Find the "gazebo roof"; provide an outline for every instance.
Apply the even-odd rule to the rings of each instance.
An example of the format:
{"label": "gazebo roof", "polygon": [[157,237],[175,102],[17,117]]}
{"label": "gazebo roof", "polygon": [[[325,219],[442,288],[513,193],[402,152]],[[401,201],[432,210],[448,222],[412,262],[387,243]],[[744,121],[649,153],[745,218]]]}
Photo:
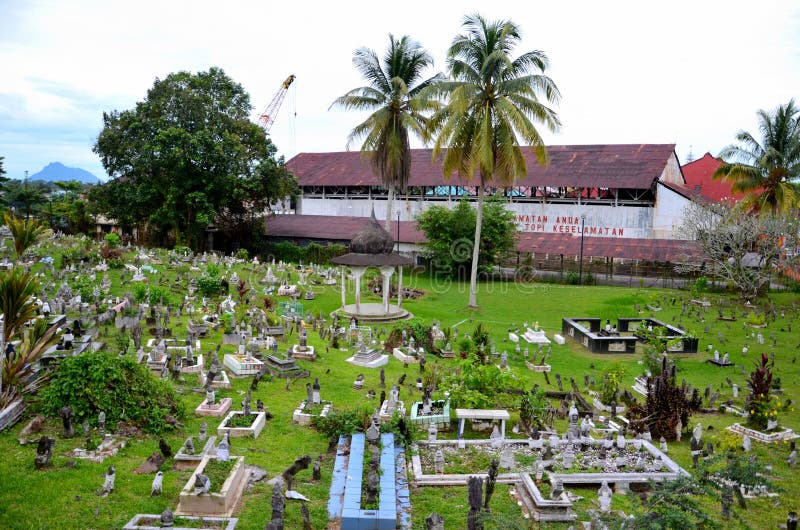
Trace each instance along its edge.
{"label": "gazebo roof", "polygon": [[394,266],[411,265],[413,260],[392,252],[394,245],[394,241],[390,234],[377,222],[373,211],[365,226],[352,238],[350,245],[350,253],[331,259],[332,263],[351,266]]}

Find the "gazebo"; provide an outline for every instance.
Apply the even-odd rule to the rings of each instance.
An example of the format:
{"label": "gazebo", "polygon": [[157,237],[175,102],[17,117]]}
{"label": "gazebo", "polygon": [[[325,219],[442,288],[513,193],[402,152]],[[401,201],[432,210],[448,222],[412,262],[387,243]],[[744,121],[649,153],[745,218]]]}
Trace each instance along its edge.
{"label": "gazebo", "polygon": [[[351,318],[371,322],[388,322],[409,318],[409,313],[402,308],[402,266],[412,265],[412,260],[393,252],[394,241],[390,234],[377,222],[373,211],[364,228],[355,235],[351,241],[348,254],[332,259],[331,262],[342,266],[342,303],[341,312]],[[361,279],[369,267],[378,267],[383,277],[382,303],[361,303]],[[355,280],[355,304],[347,304],[346,275],[345,266],[349,266]],[[396,267],[399,267],[397,306],[390,304],[390,289],[391,279]]]}

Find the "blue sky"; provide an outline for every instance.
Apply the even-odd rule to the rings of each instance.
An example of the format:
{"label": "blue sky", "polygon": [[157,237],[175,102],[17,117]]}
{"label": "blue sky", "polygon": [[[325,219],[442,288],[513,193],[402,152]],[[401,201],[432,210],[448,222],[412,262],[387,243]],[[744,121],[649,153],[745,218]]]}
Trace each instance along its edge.
{"label": "blue sky", "polygon": [[155,78],[180,70],[200,71],[218,65],[251,94],[254,120],[290,72],[298,77],[272,129],[273,140],[287,159],[300,151],[344,151],[349,130],[359,121],[360,115],[328,109],[334,98],[363,83],[351,65],[352,50],[363,45],[382,51],[389,33],[413,36],[435,56],[437,70],[444,68],[444,54],[464,15],[476,11],[488,18],[511,18],[524,30],[520,50],[541,49],[551,58],[550,73],[564,96],[557,109],[565,128],[558,134],[544,134],[550,144],[641,143],[676,143],[679,157],[684,160],[690,149],[697,158],[707,151],[716,154],[742,129],[755,131],[757,109],[770,109],[800,94],[800,3],[785,1],[560,2],[550,6],[532,2],[493,1],[369,3],[342,0],[335,2],[205,2],[0,0],[0,154],[10,177],[23,178],[25,169],[34,173],[53,160],[106,176],[91,147],[101,127],[103,111],[128,109],[144,97]]}

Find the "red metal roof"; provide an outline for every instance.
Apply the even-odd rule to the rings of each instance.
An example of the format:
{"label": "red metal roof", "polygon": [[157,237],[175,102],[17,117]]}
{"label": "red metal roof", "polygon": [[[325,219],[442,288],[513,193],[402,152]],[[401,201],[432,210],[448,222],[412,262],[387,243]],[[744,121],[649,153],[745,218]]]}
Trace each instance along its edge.
{"label": "red metal roof", "polygon": [[[583,253],[585,257],[612,257],[624,259],[637,259],[651,261],[682,261],[688,256],[697,257],[696,245],[690,241],[658,239],[591,237],[585,236]],[[367,218],[359,217],[301,215],[276,215],[268,219],[266,225],[267,235],[291,239],[308,239],[319,240],[348,241],[366,224]],[[569,234],[517,232],[517,250],[524,253],[533,252],[576,256],[580,254],[580,238]],[[400,221],[400,242],[419,244],[425,241],[424,233],[417,229],[416,222]],[[390,231],[396,239],[397,222],[393,221]]]}
{"label": "red metal roof", "polygon": [[[355,234],[362,230],[369,218],[362,217],[307,215],[276,215],[267,219],[266,224],[267,235],[272,236],[289,238],[350,241]],[[422,243],[425,239],[423,233],[416,228],[416,222],[400,221],[400,241],[404,243]],[[391,235],[396,241],[397,237],[397,221],[393,221],[390,230]],[[382,226],[384,220],[379,220]]]}
{"label": "red metal roof", "polygon": [[[533,150],[523,149],[527,165],[527,175],[516,183],[520,186],[582,187],[601,187],[647,189],[661,174],[669,159],[674,153],[674,144],[627,144],[623,145],[561,145],[549,146],[550,165],[546,167],[538,165]],[[358,151],[348,152],[318,153],[301,153],[289,160],[287,167],[297,176],[300,186],[368,186],[379,185],[367,158]],[[413,149],[411,155],[411,175],[409,181],[409,186],[434,186],[459,183],[455,175],[447,182],[442,176],[441,157],[432,161],[432,149]]]}
{"label": "red metal roof", "polygon": [[682,166],[682,170],[686,181],[686,186],[691,190],[701,195],[705,199],[712,202],[730,201],[737,202],[747,195],[741,192],[737,193],[732,192],[730,183],[723,180],[714,180],[712,177],[717,168],[722,164],[721,160],[714,157],[707,152],[703,157],[688,163]]}

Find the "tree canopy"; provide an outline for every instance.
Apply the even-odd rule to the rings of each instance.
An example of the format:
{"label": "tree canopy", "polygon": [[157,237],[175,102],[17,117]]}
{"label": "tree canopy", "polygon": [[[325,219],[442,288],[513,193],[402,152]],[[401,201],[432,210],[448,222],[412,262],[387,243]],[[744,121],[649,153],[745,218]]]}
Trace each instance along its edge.
{"label": "tree canopy", "polygon": [[544,103],[557,102],[561,96],[555,84],[545,73],[549,62],[545,53],[537,50],[526,52],[513,59],[512,54],[521,40],[520,28],[510,20],[488,21],[478,14],[466,16],[463,23],[464,33],[455,37],[448,51],[447,62],[451,79],[433,85],[428,93],[447,99],[446,105],[431,117],[430,128],[438,134],[434,147],[434,157],[446,148],[443,158],[443,175],[448,178],[455,171],[464,181],[472,181],[477,174],[480,180],[477,190],[479,208],[475,231],[470,287],[469,307],[477,307],[477,272],[482,223],[481,212],[485,185],[497,179],[504,185],[512,185],[516,179],[526,174],[526,164],[519,144],[521,140],[535,150],[540,164],[548,161],[544,143],[536,127],[537,122],[554,131],[561,127],[557,114]]}
{"label": "tree canopy", "polygon": [[800,111],[792,98],[787,105],[779,105],[772,113],[762,110],[758,110],[760,141],[747,131],[740,131],[736,136],[738,144],[728,146],[721,152],[721,156],[726,162],[721,165],[714,174],[714,178],[721,178],[732,183],[733,192],[745,192],[749,194],[739,203],[739,207],[745,210],[766,213],[787,213],[800,205],[800,194],[797,181],[800,177]]}
{"label": "tree canopy", "polygon": [[[425,245],[436,272],[465,277],[470,268],[472,249],[472,236],[474,235],[477,215],[475,210],[467,200],[463,200],[452,210],[444,206],[433,206],[418,215],[417,220],[418,226],[425,234],[427,241]],[[486,270],[495,264],[498,254],[512,250],[515,244],[516,227],[513,212],[504,208],[502,200],[491,197],[483,204],[483,226],[479,248],[479,265],[482,270]]]}
{"label": "tree canopy", "polygon": [[406,36],[396,39],[390,34],[388,47],[381,61],[375,51],[367,48],[358,48],[354,54],[353,65],[370,84],[352,90],[335,100],[333,105],[350,110],[369,110],[373,111],[366,119],[352,130],[348,138],[348,147],[356,138],[364,138],[361,150],[370,158],[374,172],[390,193],[385,226],[389,230],[394,190],[404,191],[410,175],[410,154],[409,131],[422,138],[426,135],[427,119],[422,112],[436,108],[436,102],[420,97],[425,88],[440,79],[438,75],[421,82],[423,71],[434,62],[432,57],[416,42]]}
{"label": "tree canopy", "polygon": [[111,178],[109,182],[92,190],[91,196],[96,212],[112,217],[124,226],[147,226],[158,243],[185,244],[199,250],[205,243],[204,233],[211,223],[237,239],[261,224],[257,222],[274,203],[295,193],[296,181],[276,156],[276,149],[261,128],[249,120],[251,106],[248,94],[219,68],[194,74],[183,71],[171,74],[162,80],[157,79],[144,100],[137,103],[134,109],[103,113],[104,126],[93,148]]}

